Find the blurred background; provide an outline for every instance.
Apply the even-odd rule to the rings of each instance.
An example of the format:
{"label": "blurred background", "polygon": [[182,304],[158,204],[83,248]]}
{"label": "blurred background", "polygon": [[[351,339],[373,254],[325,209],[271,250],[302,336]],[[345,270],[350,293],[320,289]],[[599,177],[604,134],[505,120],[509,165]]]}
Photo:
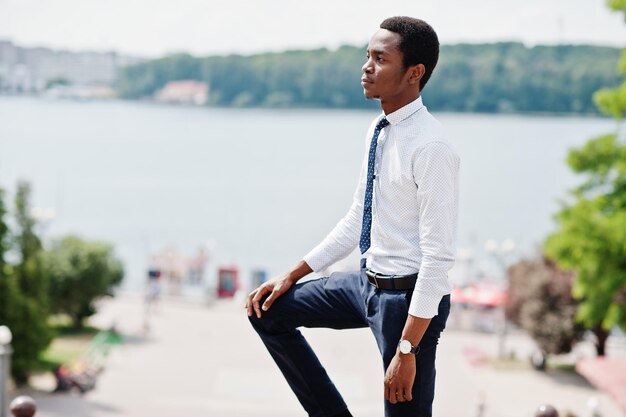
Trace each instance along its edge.
{"label": "blurred background", "polygon": [[[455,287],[449,329],[442,342],[436,408],[442,416],[532,416],[541,404],[553,404],[562,415],[624,416],[626,403],[626,139],[623,117],[626,111],[626,3],[622,0],[493,1],[354,1],[180,1],[0,0],[0,325],[6,325],[0,370],[12,375],[0,379],[0,417],[12,399],[26,393],[36,399],[39,416],[160,415],[200,414],[215,416],[304,415],[248,324],[241,307],[249,290],[293,265],[325,236],[348,209],[357,183],[368,125],[380,111],[379,102],[365,100],[359,82],[367,41],[385,17],[406,14],[424,19],[437,30],[442,44],[439,63],[422,96],[427,107],[442,123],[462,158],[461,197],[457,262],[449,277]],[[316,329],[307,333],[360,415],[382,415],[379,363],[360,369],[347,346],[359,340],[365,362],[379,355],[367,330],[340,335]],[[358,268],[357,252],[323,273]],[[273,383],[258,387],[269,374]]]}

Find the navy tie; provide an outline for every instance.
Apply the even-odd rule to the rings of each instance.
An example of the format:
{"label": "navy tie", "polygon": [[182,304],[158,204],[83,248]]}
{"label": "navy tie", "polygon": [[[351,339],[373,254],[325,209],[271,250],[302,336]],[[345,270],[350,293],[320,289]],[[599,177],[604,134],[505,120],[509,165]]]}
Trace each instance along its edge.
{"label": "navy tie", "polygon": [[377,142],[380,131],[389,124],[388,120],[383,117],[376,126],[370,147],[368,159],[367,184],[366,187],[364,201],[363,218],[361,234],[359,245],[361,254],[365,253],[369,249],[371,242],[370,236],[371,234],[372,212],[373,183],[374,177],[374,171]]}

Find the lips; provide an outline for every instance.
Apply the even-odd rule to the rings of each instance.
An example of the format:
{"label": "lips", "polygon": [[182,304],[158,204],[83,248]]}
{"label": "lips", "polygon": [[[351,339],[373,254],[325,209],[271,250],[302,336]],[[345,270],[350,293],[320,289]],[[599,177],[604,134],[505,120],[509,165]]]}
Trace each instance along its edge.
{"label": "lips", "polygon": [[366,78],[362,78],[361,81],[362,86],[364,86],[372,84],[374,82],[371,80]]}

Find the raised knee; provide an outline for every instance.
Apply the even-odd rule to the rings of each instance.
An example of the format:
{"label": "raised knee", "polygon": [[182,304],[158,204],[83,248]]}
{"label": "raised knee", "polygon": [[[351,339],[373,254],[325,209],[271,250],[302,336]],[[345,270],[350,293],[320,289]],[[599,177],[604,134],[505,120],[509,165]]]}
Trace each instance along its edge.
{"label": "raised knee", "polygon": [[265,320],[258,318],[254,313],[252,316],[248,316],[248,319],[251,325],[256,329],[263,327],[264,327],[265,321]]}
{"label": "raised knee", "polygon": [[255,315],[253,315],[248,317],[250,323],[255,330],[264,334],[273,334],[273,335],[285,333],[294,330],[294,327],[282,320],[280,320],[276,317],[270,317],[270,315],[266,312],[259,318]]}
{"label": "raised knee", "polygon": [[271,330],[272,327],[275,327],[276,324],[274,320],[265,314],[259,318],[254,314],[248,317],[250,323],[257,331],[261,330],[266,332]]}

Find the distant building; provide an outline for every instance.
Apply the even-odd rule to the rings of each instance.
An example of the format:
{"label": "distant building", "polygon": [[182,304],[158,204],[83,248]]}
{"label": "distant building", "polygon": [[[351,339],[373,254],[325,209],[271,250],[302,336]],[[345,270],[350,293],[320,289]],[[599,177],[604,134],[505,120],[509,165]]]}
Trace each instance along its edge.
{"label": "distant building", "polygon": [[209,95],[209,87],[207,83],[194,80],[180,80],[169,82],[161,89],[155,93],[155,100],[159,102],[169,103],[186,104],[203,105],[207,103]]}
{"label": "distant building", "polygon": [[73,85],[67,86],[61,85],[49,87],[42,95],[43,97],[55,99],[99,100],[103,100],[116,98],[117,94],[110,86],[104,85],[77,86]]}
{"label": "distant building", "polygon": [[0,92],[19,93],[39,93],[48,88],[51,82],[61,80],[70,85],[85,87],[98,86],[112,86],[117,78],[119,70],[125,66],[141,62],[140,58],[122,56],[114,52],[75,52],[37,47],[32,48],[20,47],[7,40],[0,40]]}

